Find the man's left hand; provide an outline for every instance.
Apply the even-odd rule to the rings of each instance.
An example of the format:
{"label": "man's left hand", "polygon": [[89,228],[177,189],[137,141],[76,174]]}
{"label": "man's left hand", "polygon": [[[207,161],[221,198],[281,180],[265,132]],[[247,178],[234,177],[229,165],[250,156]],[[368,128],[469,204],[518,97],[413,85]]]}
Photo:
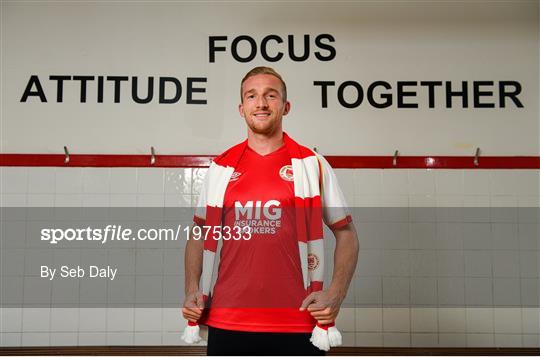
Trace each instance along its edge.
{"label": "man's left hand", "polygon": [[306,297],[301,304],[300,311],[308,310],[314,319],[315,318],[319,324],[329,324],[334,322],[338,314],[342,300],[338,295],[327,290],[313,292]]}

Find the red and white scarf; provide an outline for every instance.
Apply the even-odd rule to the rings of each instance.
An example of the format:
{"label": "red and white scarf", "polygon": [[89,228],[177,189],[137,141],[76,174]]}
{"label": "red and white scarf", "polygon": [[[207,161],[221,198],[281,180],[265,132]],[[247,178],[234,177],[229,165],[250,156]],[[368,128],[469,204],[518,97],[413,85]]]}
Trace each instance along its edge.
{"label": "red and white scarf", "polygon": [[[322,290],[324,277],[324,248],[322,196],[321,189],[325,186],[323,170],[323,165],[329,165],[324,158],[308,148],[301,146],[284,133],[283,137],[285,146],[291,158],[295,199],[296,225],[297,238],[304,286],[307,294],[316,291]],[[226,189],[230,179],[242,156],[247,146],[247,140],[229,149],[213,160],[206,174],[204,187],[194,219],[197,224],[212,227],[222,227],[223,203]],[[218,246],[219,234],[212,229],[204,241],[204,248],[202,278],[202,291],[205,302],[210,296],[215,259]],[[327,350],[331,347],[341,345],[341,336],[333,323],[329,325],[315,325],[311,340],[314,345],[323,350]],[[198,324],[189,322],[182,338],[188,343],[192,343],[200,341]],[[326,222],[335,222],[340,219],[351,220],[349,215],[338,213],[342,217],[325,217]],[[310,260],[317,260],[318,264],[309,264]],[[333,196],[335,192],[330,189],[329,196]],[[336,179],[332,172],[330,179]],[[341,196],[337,201],[344,202]],[[342,195],[338,188],[337,194]]]}

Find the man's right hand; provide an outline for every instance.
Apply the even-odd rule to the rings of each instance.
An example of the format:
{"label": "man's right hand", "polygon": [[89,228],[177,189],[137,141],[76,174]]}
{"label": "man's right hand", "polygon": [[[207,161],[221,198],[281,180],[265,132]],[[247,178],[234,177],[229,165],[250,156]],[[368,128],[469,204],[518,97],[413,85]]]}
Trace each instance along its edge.
{"label": "man's right hand", "polygon": [[204,303],[203,296],[202,292],[198,291],[196,292],[190,293],[186,295],[185,301],[182,309],[183,317],[189,321],[193,322],[197,322],[200,318],[202,314],[204,307]]}

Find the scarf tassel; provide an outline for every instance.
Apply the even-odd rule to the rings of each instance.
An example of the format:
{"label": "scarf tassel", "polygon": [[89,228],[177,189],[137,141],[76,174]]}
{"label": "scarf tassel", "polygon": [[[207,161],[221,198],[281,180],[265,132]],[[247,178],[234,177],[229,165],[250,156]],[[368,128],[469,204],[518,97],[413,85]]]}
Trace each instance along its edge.
{"label": "scarf tassel", "polygon": [[200,342],[202,339],[200,335],[200,328],[198,324],[190,321],[188,321],[188,326],[185,328],[181,338],[185,343],[190,344],[194,344]]}
{"label": "scarf tassel", "polygon": [[313,330],[310,340],[314,346],[324,351],[329,351],[330,347],[334,347],[342,345],[342,338],[341,334],[334,324],[322,325],[317,323]]}
{"label": "scarf tassel", "polygon": [[[342,336],[341,334],[334,324],[322,325],[317,323],[312,333],[310,340],[314,346],[324,351],[328,351],[332,347],[336,347],[342,345]],[[189,321],[181,337],[184,342],[188,344],[194,344],[202,341],[200,334],[200,328],[198,324],[190,321]]]}

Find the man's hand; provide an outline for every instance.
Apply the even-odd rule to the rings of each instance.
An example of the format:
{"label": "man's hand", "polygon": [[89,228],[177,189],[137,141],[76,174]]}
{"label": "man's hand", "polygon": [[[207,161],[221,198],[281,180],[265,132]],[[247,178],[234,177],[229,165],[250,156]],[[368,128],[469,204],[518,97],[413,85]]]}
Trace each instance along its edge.
{"label": "man's hand", "polygon": [[329,324],[334,322],[339,312],[342,300],[338,295],[333,293],[328,290],[313,292],[306,297],[301,304],[300,311],[308,310],[312,317],[316,319],[319,324]]}
{"label": "man's hand", "polygon": [[189,321],[193,322],[197,322],[200,318],[202,314],[204,308],[204,304],[203,295],[200,291],[198,291],[191,293],[187,294],[185,300],[182,310],[183,317]]}

